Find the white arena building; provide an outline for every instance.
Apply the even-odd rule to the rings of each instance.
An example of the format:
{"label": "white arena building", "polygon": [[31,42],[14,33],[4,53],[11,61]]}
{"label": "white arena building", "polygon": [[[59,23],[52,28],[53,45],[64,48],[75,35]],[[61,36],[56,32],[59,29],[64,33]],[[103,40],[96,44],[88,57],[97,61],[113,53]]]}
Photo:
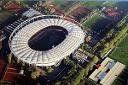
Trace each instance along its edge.
{"label": "white arena building", "polygon": [[[51,66],[56,64],[63,59],[69,55],[77,49],[84,41],[84,37],[85,37],[84,33],[79,25],[68,20],[63,17],[55,15],[40,15],[42,16],[37,16],[29,19],[25,21],[16,27],[12,33],[9,39],[9,46],[11,50],[11,51],[14,55],[18,59],[26,63],[30,64],[34,64],[37,66]],[[62,39],[59,42],[54,39]],[[61,35],[65,36],[62,38],[59,36]],[[55,31],[53,30],[56,28],[57,28]],[[51,46],[47,46],[47,44],[49,45]],[[58,33],[57,35],[55,34]],[[47,43],[44,42],[46,41]],[[58,42],[57,44],[55,43]],[[44,45],[44,49],[43,47]],[[48,33],[45,33],[46,32]],[[60,32],[62,33],[59,33]],[[51,35],[48,35],[49,34]],[[50,48],[47,48],[48,47]]]}

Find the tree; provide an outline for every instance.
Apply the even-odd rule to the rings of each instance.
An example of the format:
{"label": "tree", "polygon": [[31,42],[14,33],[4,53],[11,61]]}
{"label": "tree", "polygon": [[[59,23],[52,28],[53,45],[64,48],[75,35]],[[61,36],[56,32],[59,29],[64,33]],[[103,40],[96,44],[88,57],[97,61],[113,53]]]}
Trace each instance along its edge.
{"label": "tree", "polygon": [[12,54],[11,52],[8,56],[8,62],[11,63],[12,55]]}
{"label": "tree", "polygon": [[99,58],[96,56],[94,56],[92,60],[95,64],[96,63],[99,61]]}

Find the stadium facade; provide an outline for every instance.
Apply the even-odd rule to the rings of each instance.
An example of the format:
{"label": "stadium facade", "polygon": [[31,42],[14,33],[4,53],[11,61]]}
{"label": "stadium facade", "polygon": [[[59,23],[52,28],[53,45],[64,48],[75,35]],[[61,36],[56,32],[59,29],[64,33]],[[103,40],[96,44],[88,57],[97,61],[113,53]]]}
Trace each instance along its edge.
{"label": "stadium facade", "polygon": [[[65,58],[77,49],[84,41],[84,37],[85,37],[84,33],[79,25],[66,19],[63,17],[55,15],[43,15],[39,16],[35,16],[37,17],[30,18],[23,22],[15,28],[11,35],[9,39],[9,46],[11,50],[11,51],[17,59],[29,64],[34,64],[37,66],[51,66],[56,64],[60,61]],[[48,48],[42,49],[43,47],[43,46],[50,47]],[[59,37],[57,37],[63,34],[63,38]],[[62,39],[59,41],[54,39]],[[52,34],[51,32],[55,32],[55,33]],[[56,33],[57,31],[58,35],[56,35]],[[43,43],[46,41],[48,43]],[[54,43],[49,43],[50,41]],[[58,43],[56,44],[55,42],[57,41]],[[59,33],[59,31],[61,31],[60,34]],[[45,36],[46,40],[44,38]],[[36,44],[33,43],[37,42],[36,43]],[[50,44],[52,46],[49,46]],[[37,48],[41,47],[40,48],[40,49]],[[56,29],[56,31],[55,30],[53,29]],[[48,40],[47,38],[48,35]],[[42,47],[41,45],[42,42]],[[55,35],[56,37],[54,37]],[[48,46],[46,46],[47,44]],[[34,47],[35,45],[35,49]],[[50,35],[52,36],[49,36]]]}

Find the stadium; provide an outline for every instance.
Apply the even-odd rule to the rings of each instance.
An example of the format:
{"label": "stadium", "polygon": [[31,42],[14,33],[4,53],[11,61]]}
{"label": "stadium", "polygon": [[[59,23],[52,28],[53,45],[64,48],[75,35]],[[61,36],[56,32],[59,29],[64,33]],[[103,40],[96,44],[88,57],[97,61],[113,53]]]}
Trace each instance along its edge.
{"label": "stadium", "polygon": [[70,22],[72,21],[64,18],[65,17],[54,15],[40,15],[42,16],[37,16],[26,20],[16,27],[10,36],[9,41],[9,46],[11,51],[17,59],[29,64],[33,64],[37,66],[51,66],[56,64],[60,61],[65,58],[77,49],[84,41],[84,37],[85,37],[84,33],[79,25],[73,22]]}

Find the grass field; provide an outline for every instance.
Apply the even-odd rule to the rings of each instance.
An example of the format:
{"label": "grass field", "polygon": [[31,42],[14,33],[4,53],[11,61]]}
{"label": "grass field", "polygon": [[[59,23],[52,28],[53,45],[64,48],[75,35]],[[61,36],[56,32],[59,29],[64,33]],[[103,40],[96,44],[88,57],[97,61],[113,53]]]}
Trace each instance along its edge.
{"label": "grass field", "polygon": [[113,85],[123,85],[120,81],[116,79],[112,84]]}
{"label": "grass field", "polygon": [[128,34],[124,39],[119,45],[116,49],[115,47],[115,49],[110,55],[110,57],[128,66]]}
{"label": "grass field", "polygon": [[97,21],[102,19],[102,17],[98,15],[96,15],[94,16],[89,19],[84,23],[83,24],[84,28],[89,28],[93,27],[93,24],[94,26]]}
{"label": "grass field", "polygon": [[104,1],[89,1],[85,2],[83,3],[82,1],[81,4],[82,2],[84,6],[91,8],[94,8],[101,5],[103,2]]}
{"label": "grass field", "polygon": [[[124,64],[128,67],[128,35],[126,35],[126,36],[118,46],[117,48],[114,49],[114,51],[110,54],[110,58],[114,59],[115,60],[119,61],[120,62]],[[127,82],[128,74],[127,72],[124,72],[124,70],[113,83],[112,85],[126,85]],[[128,68],[127,68],[128,69]],[[128,71],[128,70],[127,71]]]}
{"label": "grass field", "polygon": [[76,1],[72,1],[60,0],[53,0],[53,4],[57,5],[57,7],[58,5],[60,9],[64,11],[66,11],[72,6],[74,6],[72,5],[76,3]]}
{"label": "grass field", "polygon": [[0,22],[2,22],[6,20],[12,13],[7,11],[0,11]]}
{"label": "grass field", "polygon": [[111,1],[107,2],[105,2],[104,5],[109,6],[115,7],[117,2]]}
{"label": "grass field", "polygon": [[123,71],[112,84],[113,85],[127,85],[128,77],[128,67],[126,67]]}

